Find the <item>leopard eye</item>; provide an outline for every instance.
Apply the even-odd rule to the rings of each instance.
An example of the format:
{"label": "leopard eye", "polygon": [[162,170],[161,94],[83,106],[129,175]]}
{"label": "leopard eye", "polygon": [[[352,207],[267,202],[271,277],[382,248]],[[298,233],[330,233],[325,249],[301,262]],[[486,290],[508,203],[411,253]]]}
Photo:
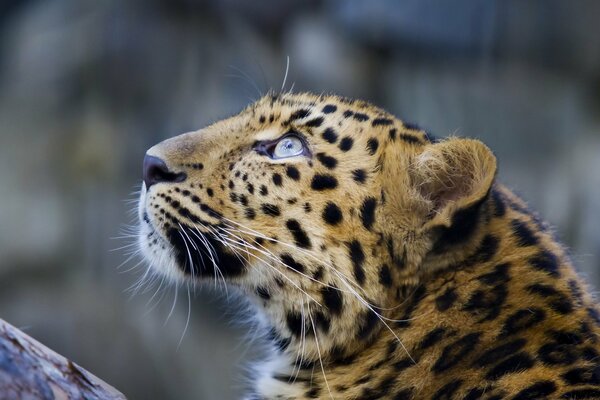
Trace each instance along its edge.
{"label": "leopard eye", "polygon": [[279,159],[292,157],[297,156],[303,154],[304,150],[304,143],[298,136],[294,135],[287,135],[279,140],[276,144],[273,150],[272,155],[272,159]]}

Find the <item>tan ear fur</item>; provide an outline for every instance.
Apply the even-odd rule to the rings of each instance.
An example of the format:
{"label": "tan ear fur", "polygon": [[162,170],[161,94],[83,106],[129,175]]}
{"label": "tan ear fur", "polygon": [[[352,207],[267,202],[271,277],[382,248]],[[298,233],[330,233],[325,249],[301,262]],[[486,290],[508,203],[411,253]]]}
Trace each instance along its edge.
{"label": "tan ear fur", "polygon": [[429,219],[421,228],[426,231],[434,227],[449,227],[452,223],[452,218],[456,211],[467,208],[481,200],[489,192],[496,173],[496,158],[488,147],[478,140],[452,138],[441,142],[427,146],[424,151],[415,158],[409,169],[411,183],[426,202],[430,211]]}

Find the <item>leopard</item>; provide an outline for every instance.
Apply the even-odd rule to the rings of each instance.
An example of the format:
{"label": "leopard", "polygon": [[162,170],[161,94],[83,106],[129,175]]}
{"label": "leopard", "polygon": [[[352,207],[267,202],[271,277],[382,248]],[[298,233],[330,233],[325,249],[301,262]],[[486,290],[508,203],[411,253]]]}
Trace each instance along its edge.
{"label": "leopard", "polygon": [[600,399],[600,312],[591,290],[576,271],[567,248],[558,241],[556,231],[514,193],[497,180],[497,158],[481,140],[452,136],[442,139],[367,102],[329,94],[270,92],[237,114],[196,131],[172,137],[148,149],[143,162],[143,185],[139,202],[139,245],[152,271],[179,284],[225,283],[243,293],[268,342],[268,354],[251,368],[247,399],[489,399]]}

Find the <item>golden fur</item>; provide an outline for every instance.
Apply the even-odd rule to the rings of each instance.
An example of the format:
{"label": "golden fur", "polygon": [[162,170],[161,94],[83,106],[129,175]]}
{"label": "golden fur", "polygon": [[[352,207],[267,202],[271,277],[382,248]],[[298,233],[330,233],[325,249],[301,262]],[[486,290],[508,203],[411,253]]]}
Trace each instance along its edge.
{"label": "golden fur", "polygon": [[[155,269],[177,280],[224,280],[245,290],[268,326],[274,346],[272,357],[257,367],[250,399],[342,398],[347,399],[475,399],[600,398],[599,344],[600,318],[595,304],[575,272],[566,253],[543,222],[516,196],[495,181],[496,159],[490,150],[478,140],[452,138],[438,142],[420,130],[367,103],[332,96],[305,94],[268,95],[237,115],[198,131],[174,137],[148,150],[148,155],[163,160],[170,172],[142,193],[140,204],[141,227],[140,244]],[[276,161],[257,150],[289,132],[297,132],[306,141],[306,154]],[[183,181],[173,181],[174,172],[186,177]]]}

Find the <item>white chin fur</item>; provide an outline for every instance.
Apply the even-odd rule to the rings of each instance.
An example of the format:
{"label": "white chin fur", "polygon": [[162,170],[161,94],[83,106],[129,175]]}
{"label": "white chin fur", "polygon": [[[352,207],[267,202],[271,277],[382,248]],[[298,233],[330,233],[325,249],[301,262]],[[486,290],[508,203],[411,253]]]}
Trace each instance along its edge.
{"label": "white chin fur", "polygon": [[[171,281],[175,283],[179,283],[183,281],[184,277],[182,273],[177,266],[171,245],[162,238],[157,230],[150,224],[143,219],[143,215],[146,210],[145,199],[146,201],[146,185],[142,184],[139,203],[138,204],[138,214],[140,225],[138,236],[138,244],[144,259],[148,262],[151,272],[157,273],[164,276]],[[158,238],[158,243],[153,245],[152,241],[154,238]],[[147,237],[153,233],[151,240]]]}

